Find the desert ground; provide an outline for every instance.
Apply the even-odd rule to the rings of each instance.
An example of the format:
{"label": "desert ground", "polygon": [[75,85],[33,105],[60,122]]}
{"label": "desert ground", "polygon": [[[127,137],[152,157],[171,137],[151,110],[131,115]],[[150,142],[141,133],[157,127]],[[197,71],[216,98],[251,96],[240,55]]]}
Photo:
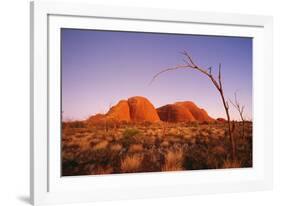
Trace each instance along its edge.
{"label": "desert ground", "polygon": [[235,129],[234,133],[236,144],[237,157],[235,161],[231,160],[231,154],[230,141],[227,134],[227,126],[226,122],[217,121],[209,122],[185,122],[179,123],[165,122],[161,121],[156,123],[146,122],[138,123],[126,122],[120,123],[104,122],[99,124],[91,125],[84,121],[75,121],[71,122],[64,122],[62,130],[62,176],[88,175],[109,174],[141,172],[149,172],[172,171],[209,169],[238,168],[252,167],[252,122],[245,122],[244,130],[244,137],[242,134],[242,122],[235,122]]}

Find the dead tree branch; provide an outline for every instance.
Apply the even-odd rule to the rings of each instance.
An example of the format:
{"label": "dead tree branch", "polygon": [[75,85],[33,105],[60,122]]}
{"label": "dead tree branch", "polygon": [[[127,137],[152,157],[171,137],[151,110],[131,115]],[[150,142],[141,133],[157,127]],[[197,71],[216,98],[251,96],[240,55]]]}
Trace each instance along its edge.
{"label": "dead tree branch", "polygon": [[219,93],[226,113],[228,125],[228,133],[231,143],[232,155],[232,159],[236,160],[236,152],[235,141],[233,137],[231,122],[231,120],[229,112],[229,105],[227,101],[225,99],[223,88],[222,78],[221,71],[221,64],[219,64],[219,68],[218,77],[216,78],[213,76],[212,71],[212,66],[207,69],[205,69],[199,66],[195,62],[189,54],[185,51],[184,51],[180,53],[184,56],[184,64],[182,65],[178,65],[174,67],[168,68],[159,72],[153,76],[152,80],[151,80],[150,84],[160,75],[166,72],[181,69],[192,69],[197,71],[207,76],[211,81]]}
{"label": "dead tree branch", "polygon": [[235,102],[232,102],[230,99],[230,101],[234,108],[238,111],[240,118],[242,122],[242,138],[244,138],[245,126],[244,110],[245,106],[244,105],[240,105],[239,101],[237,99],[237,95],[235,91],[234,95],[235,97]]}

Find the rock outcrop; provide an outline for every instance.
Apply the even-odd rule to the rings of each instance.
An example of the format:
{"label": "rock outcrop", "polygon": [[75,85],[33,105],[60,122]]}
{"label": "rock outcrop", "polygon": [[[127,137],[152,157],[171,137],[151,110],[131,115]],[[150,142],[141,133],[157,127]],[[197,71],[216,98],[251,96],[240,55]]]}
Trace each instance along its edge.
{"label": "rock outcrop", "polygon": [[178,102],[171,104],[166,105],[156,109],[153,105],[147,98],[139,96],[135,96],[128,99],[119,101],[115,106],[111,107],[109,111],[105,114],[99,114],[89,117],[88,121],[92,123],[97,123],[106,121],[121,122],[157,122],[161,120],[171,122],[182,122],[197,121],[201,122],[205,121],[207,122],[216,121],[212,118],[211,118],[205,110],[200,108],[190,101]]}
{"label": "rock outcrop", "polygon": [[128,101],[124,100],[122,100],[118,102],[118,104],[110,108],[109,112],[106,115],[107,118],[112,120],[123,121],[129,121],[131,120],[130,113],[130,109],[128,103]]}
{"label": "rock outcrop", "polygon": [[198,107],[192,102],[190,101],[185,101],[183,102],[177,102],[173,104],[166,105],[159,108],[157,108],[157,111],[159,116],[162,121],[177,122],[200,121],[201,122],[205,121],[209,122],[214,121],[213,117],[212,119],[205,110]]}
{"label": "rock outcrop", "polygon": [[195,119],[191,112],[181,105],[172,104],[168,104],[157,109],[158,114],[160,118],[162,121],[173,122],[182,122],[191,121],[195,121]]}
{"label": "rock outcrop", "polygon": [[105,114],[104,115],[100,114],[99,114],[92,116],[87,120],[91,122],[92,123],[106,121],[128,122],[132,121],[133,122],[145,122],[143,121],[151,122],[155,122],[160,121],[160,119],[157,112],[155,108],[149,100],[145,98],[140,96],[135,96],[137,97],[132,97],[127,100],[122,100],[118,102],[115,106],[111,107],[109,111]]}
{"label": "rock outcrop", "polygon": [[95,124],[100,123],[104,121],[106,117],[106,115],[102,114],[95,114],[97,115],[93,115],[89,117],[86,121],[88,123]]}
{"label": "rock outcrop", "polygon": [[131,121],[138,122],[148,121],[149,122],[155,122],[160,121],[160,119],[158,115],[156,110],[150,101],[144,97],[136,96],[137,97],[132,97],[128,99],[128,105],[129,105]]}

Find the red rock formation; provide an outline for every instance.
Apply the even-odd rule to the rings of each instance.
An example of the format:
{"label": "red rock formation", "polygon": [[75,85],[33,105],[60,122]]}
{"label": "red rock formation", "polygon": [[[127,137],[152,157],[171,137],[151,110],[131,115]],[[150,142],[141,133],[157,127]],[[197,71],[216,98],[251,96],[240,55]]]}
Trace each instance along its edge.
{"label": "red rock formation", "polygon": [[107,118],[114,121],[129,121],[131,120],[130,115],[130,111],[128,103],[126,100],[122,100],[118,102],[118,104],[110,108],[109,112],[106,114],[106,118]]}
{"label": "red rock formation", "polygon": [[205,110],[198,107],[192,102],[191,101],[187,101],[185,102],[177,102],[173,104],[166,105],[157,109],[158,115],[159,115],[161,120],[163,121],[178,122],[198,121],[202,122],[205,121],[209,122],[215,120],[209,116]]}
{"label": "red rock formation", "polygon": [[191,121],[195,121],[195,119],[191,113],[191,112],[181,105],[171,104],[167,105],[166,105],[159,108],[157,110],[159,116],[162,121],[175,122],[182,122]]}
{"label": "red rock formation", "polygon": [[105,121],[125,121],[130,122],[128,121],[141,122],[146,121],[151,122],[155,122],[160,121],[160,119],[158,115],[156,110],[149,100],[143,97],[138,96],[136,97],[132,97],[127,100],[122,100],[118,102],[118,104],[110,108],[110,109],[105,115],[99,114],[95,115],[86,120],[92,123],[97,123]]}
{"label": "red rock formation", "polygon": [[150,102],[149,100],[143,97],[137,96],[136,97],[132,97],[128,99],[128,104],[130,109],[130,113],[131,121],[139,122],[146,121],[151,122],[155,122],[160,121],[160,119],[155,108],[154,107]]}
{"label": "red rock formation", "polygon": [[205,110],[198,107],[191,101],[177,102],[173,104],[169,104],[161,107],[156,110],[152,104],[149,100],[145,98],[140,96],[135,96],[137,97],[132,97],[127,100],[122,100],[118,102],[115,106],[111,107],[109,111],[104,115],[100,114],[95,115],[86,120],[94,124],[103,122],[112,121],[125,121],[142,122],[146,121],[151,122],[156,122],[162,120],[162,121],[177,122],[199,121],[201,122],[205,121],[209,122],[215,120],[209,116]]}
{"label": "red rock formation", "polygon": [[105,119],[105,115],[103,114],[97,114],[95,115],[94,115],[90,117],[86,120],[87,123],[94,124],[100,123],[104,121]]}
{"label": "red rock formation", "polygon": [[191,112],[194,117],[197,121],[214,121],[214,119],[210,117],[206,111],[205,110],[198,107],[193,102],[189,101],[186,101],[182,102],[178,102],[174,104],[182,105]]}

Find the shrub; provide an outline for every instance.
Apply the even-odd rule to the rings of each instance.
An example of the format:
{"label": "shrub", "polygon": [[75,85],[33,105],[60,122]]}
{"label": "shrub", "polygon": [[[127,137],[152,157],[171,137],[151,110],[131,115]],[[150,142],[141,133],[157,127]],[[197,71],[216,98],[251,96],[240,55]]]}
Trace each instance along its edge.
{"label": "shrub", "polygon": [[162,152],[158,149],[148,149],[150,150],[146,150],[144,154],[144,158],[142,162],[142,171],[145,172],[154,172],[161,171],[161,168],[164,163],[165,159],[163,152]]}
{"label": "shrub", "polygon": [[153,125],[153,123],[148,121],[145,121],[141,123],[142,126],[149,127],[152,125]]}
{"label": "shrub", "polygon": [[169,142],[167,141],[163,141],[161,144],[162,147],[168,147],[169,146]]}
{"label": "shrub", "polygon": [[121,167],[120,165],[121,172],[127,173],[130,172],[138,172],[140,170],[142,161],[143,160],[143,156],[139,154],[132,154],[134,155],[130,155],[126,156],[122,161],[121,159]]}
{"label": "shrub", "polygon": [[115,152],[119,152],[122,148],[122,145],[120,144],[114,144],[110,146],[110,149]]}
{"label": "shrub", "polygon": [[69,176],[76,175],[75,170],[77,168],[78,164],[75,160],[63,160],[62,165],[62,175],[65,176]]}
{"label": "shrub", "polygon": [[98,143],[94,146],[94,150],[96,150],[105,149],[108,145],[108,141],[104,140],[105,141],[102,141]]}
{"label": "shrub", "polygon": [[79,133],[74,136],[77,138],[82,138],[86,137],[86,135],[82,133]]}
{"label": "shrub", "polygon": [[140,144],[132,144],[129,148],[129,152],[139,152],[143,151],[143,146]]}
{"label": "shrub", "polygon": [[140,142],[142,142],[144,147],[148,149],[152,147],[155,143],[156,138],[153,136],[144,136],[143,138],[142,136],[142,141]]}
{"label": "shrub", "polygon": [[113,168],[111,166],[107,166],[103,167],[98,166],[98,167],[90,171],[90,174],[93,175],[108,174],[114,173],[113,172]]}
{"label": "shrub", "polygon": [[123,138],[131,138],[135,136],[140,133],[138,129],[133,128],[130,128],[126,129],[123,133]]}
{"label": "shrub", "polygon": [[86,128],[86,125],[84,121],[74,121],[72,122],[64,123],[63,126],[66,127],[67,126],[71,128]]}
{"label": "shrub", "polygon": [[79,147],[80,148],[78,144],[70,144],[68,145],[63,145],[63,152],[71,152],[72,153],[77,151],[78,149],[79,151]]}
{"label": "shrub", "polygon": [[169,150],[165,156],[165,162],[163,166],[162,167],[162,171],[175,171],[182,170],[183,168],[182,166],[184,157],[183,156],[183,150],[181,149],[180,149],[173,151]]}
{"label": "shrub", "polygon": [[208,161],[209,155],[207,146],[203,144],[201,144],[197,142],[198,143],[195,143],[190,146],[189,147],[186,153],[184,164],[185,169],[190,170],[205,169],[209,169]]}
{"label": "shrub", "polygon": [[241,162],[236,160],[228,160],[228,159],[224,161],[222,169],[223,168],[240,168],[241,166]]}
{"label": "shrub", "polygon": [[138,134],[140,133],[140,131],[136,129],[132,128],[130,128],[126,129],[123,133],[123,137],[121,141],[124,146],[124,147],[128,148],[129,146],[130,145],[135,143],[135,141],[134,137]]}

